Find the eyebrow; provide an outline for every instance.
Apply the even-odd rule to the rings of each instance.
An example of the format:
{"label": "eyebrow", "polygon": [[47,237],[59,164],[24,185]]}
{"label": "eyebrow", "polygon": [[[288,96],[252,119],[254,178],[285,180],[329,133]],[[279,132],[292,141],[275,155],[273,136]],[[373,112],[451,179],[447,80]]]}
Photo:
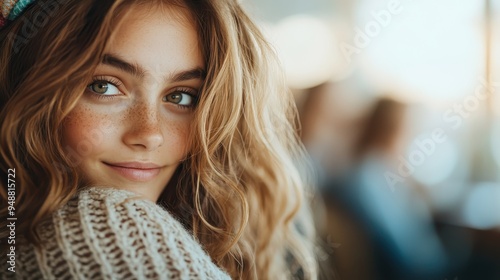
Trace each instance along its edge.
{"label": "eyebrow", "polygon": [[[128,62],[116,55],[112,54],[105,54],[102,61],[103,64],[108,65],[135,76],[140,78],[144,78],[148,71],[143,68],[137,64]],[[179,72],[172,76],[168,74],[164,79],[165,81],[178,82],[189,80],[198,79],[202,80],[206,77],[206,72],[201,68],[196,68]]]}

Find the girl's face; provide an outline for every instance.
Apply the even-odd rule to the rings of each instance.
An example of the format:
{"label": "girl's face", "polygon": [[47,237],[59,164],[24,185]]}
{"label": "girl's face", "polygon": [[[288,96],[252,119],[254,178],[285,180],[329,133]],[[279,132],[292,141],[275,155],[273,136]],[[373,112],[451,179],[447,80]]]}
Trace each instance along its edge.
{"label": "girl's face", "polygon": [[63,129],[63,148],[79,170],[88,184],[106,186],[133,191],[152,201],[156,201],[181,161],[185,158],[190,148],[188,144],[188,136],[198,93],[203,81],[204,66],[195,28],[187,12],[179,8],[151,9],[143,7],[133,7],[116,31],[105,52],[105,58],[97,68],[83,95],[65,121]]}

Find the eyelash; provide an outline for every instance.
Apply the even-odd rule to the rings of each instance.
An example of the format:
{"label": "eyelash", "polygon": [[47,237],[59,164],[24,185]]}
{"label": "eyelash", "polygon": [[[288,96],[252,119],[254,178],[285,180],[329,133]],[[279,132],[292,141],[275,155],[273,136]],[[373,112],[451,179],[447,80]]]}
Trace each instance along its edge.
{"label": "eyelash", "polygon": [[[89,89],[92,84],[98,82],[105,82],[109,83],[118,88],[123,84],[119,80],[112,78],[101,76],[97,76],[92,78],[92,82],[87,85],[87,89],[92,93],[95,98],[100,99],[104,99],[108,100],[116,97],[116,95],[105,95],[96,93]],[[189,95],[193,99],[193,103],[190,105],[184,105],[167,102],[183,110],[187,110],[195,108],[198,102],[198,98],[197,94],[193,93],[193,89],[183,88],[179,88],[172,92],[167,95],[167,96],[174,93],[180,93]]]}
{"label": "eyelash", "polygon": [[88,90],[92,93],[94,97],[100,99],[104,99],[108,100],[113,98],[117,96],[115,95],[105,95],[96,93],[89,89],[89,87],[93,84],[97,82],[106,82],[111,84],[117,88],[121,86],[122,84],[119,80],[112,78],[101,76],[97,76],[92,78],[92,82],[88,85],[87,86],[87,90]]}
{"label": "eyelash", "polygon": [[171,94],[178,93],[186,94],[190,96],[193,100],[191,105],[184,105],[172,103],[171,104],[176,106],[181,109],[186,110],[194,109],[196,106],[198,101],[198,97],[197,94],[194,93],[192,89],[184,88],[177,88],[176,90],[166,95],[167,96]]}

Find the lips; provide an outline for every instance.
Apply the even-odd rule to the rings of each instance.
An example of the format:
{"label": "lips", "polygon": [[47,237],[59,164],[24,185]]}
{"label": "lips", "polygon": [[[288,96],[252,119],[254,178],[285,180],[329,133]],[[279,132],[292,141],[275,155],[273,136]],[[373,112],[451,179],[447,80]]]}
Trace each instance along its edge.
{"label": "lips", "polygon": [[127,179],[132,181],[139,182],[146,182],[151,180],[158,176],[160,172],[162,167],[158,165],[153,163],[133,162],[125,162],[113,163],[103,162],[105,165],[118,174]]}
{"label": "lips", "polygon": [[126,168],[141,169],[154,169],[162,167],[153,163],[149,163],[133,162],[112,163],[111,163],[104,162],[106,164],[114,166]]}

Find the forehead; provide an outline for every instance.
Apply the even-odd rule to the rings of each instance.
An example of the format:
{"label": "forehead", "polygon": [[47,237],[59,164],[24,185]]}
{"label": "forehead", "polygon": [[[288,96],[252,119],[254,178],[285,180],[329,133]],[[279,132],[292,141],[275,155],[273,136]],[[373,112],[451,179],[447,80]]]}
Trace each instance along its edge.
{"label": "forehead", "polygon": [[132,5],[122,12],[118,22],[114,29],[111,37],[106,46],[105,53],[112,53],[117,54],[129,60],[153,69],[159,68],[163,68],[167,65],[176,65],[182,68],[200,67],[202,62],[196,26],[192,16],[188,9],[182,7],[163,4],[145,4],[141,5]]}

